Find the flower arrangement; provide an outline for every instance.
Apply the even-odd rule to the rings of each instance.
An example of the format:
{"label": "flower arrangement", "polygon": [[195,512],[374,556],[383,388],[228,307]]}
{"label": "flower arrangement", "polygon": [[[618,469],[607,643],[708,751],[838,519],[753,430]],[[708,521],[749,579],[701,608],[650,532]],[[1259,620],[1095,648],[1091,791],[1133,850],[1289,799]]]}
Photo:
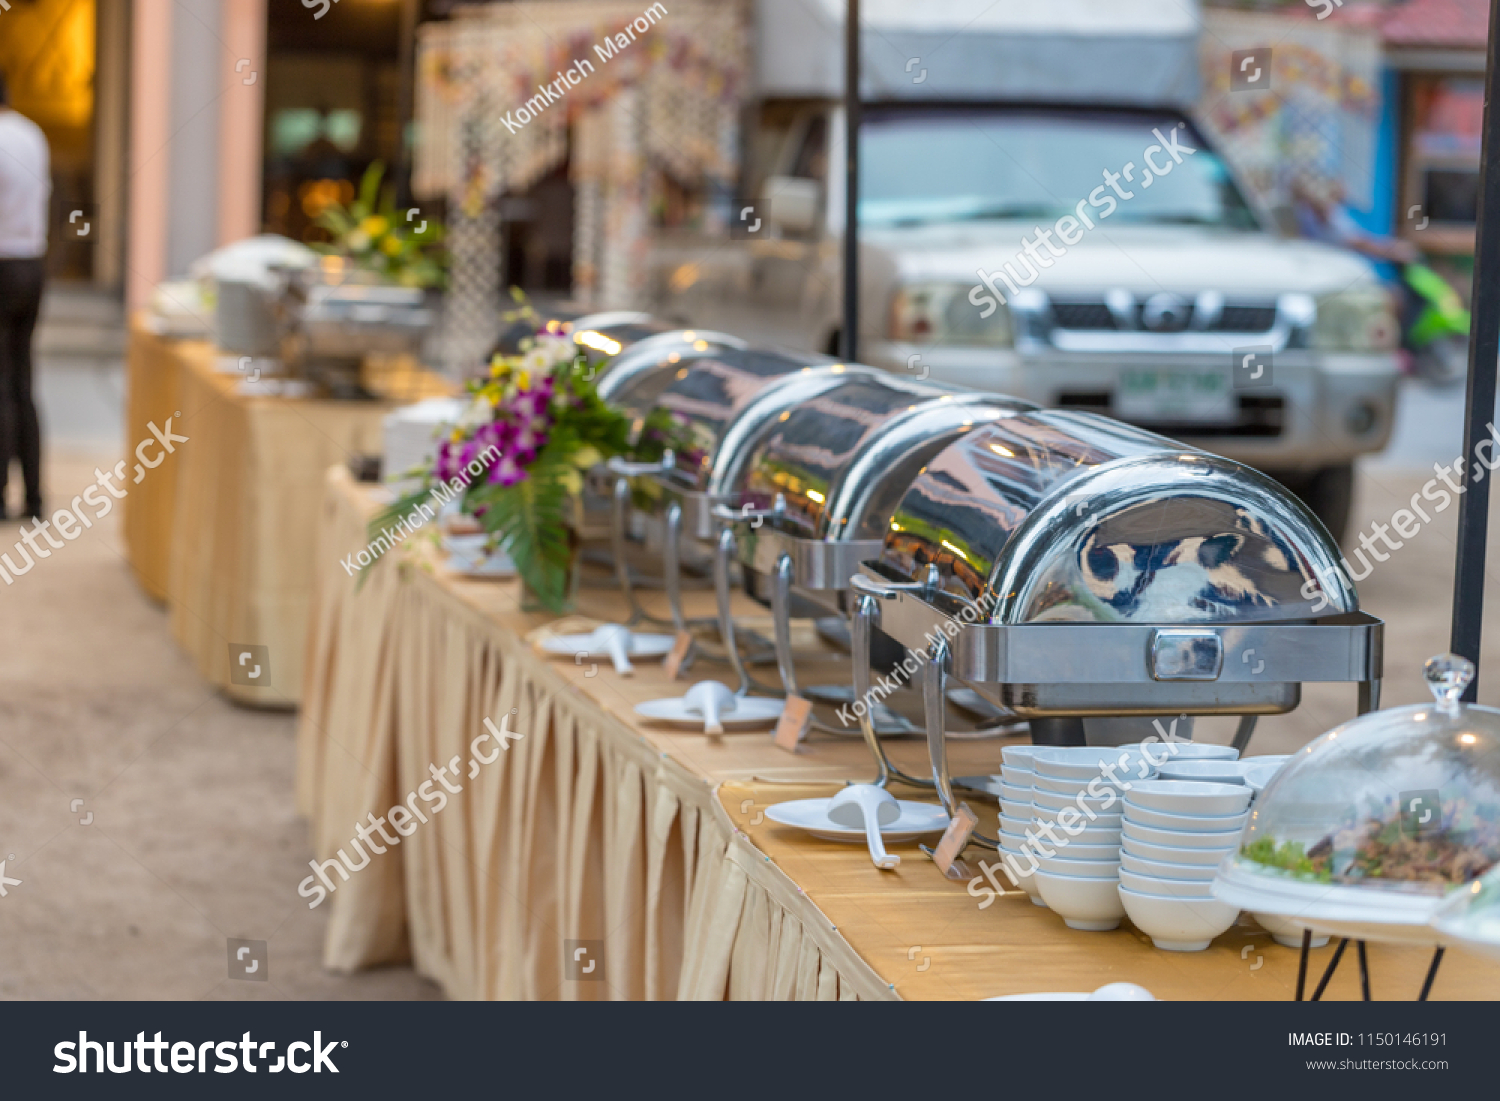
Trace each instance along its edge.
{"label": "flower arrangement", "polygon": [[356,199],[347,206],[337,202],[325,208],[314,224],[332,234],[333,242],[314,245],[320,251],[348,259],[353,265],[404,287],[441,287],[445,280],[445,257],[436,248],[445,234],[440,222],[415,215],[409,219],[395,208],[395,186],[381,187],[385,166],[377,160],[365,171]]}
{"label": "flower arrangement", "polygon": [[[615,455],[643,461],[658,461],[673,442],[672,422],[666,413],[653,413],[633,439],[629,419],[600,400],[586,354],[556,320],[543,324],[519,290],[511,290],[521,307],[506,319],[523,318],[538,325],[533,336],[523,340],[518,356],[494,355],[487,376],[467,384],[472,400],[458,423],[438,445],[431,470],[419,471],[423,485],[384,510],[370,525],[372,536],[419,504],[438,483],[451,483],[465,471],[461,510],[474,517],[514,561],[522,581],[543,606],[558,614],[566,609],[576,541],[568,523],[572,503],[582,492],[584,472]],[[481,472],[470,481],[467,475],[477,462]]]}

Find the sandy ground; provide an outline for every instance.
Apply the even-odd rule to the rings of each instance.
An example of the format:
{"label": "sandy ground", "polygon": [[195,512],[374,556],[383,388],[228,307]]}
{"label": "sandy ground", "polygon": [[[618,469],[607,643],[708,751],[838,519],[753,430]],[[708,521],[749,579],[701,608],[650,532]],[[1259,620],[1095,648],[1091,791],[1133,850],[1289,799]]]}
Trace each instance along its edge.
{"label": "sandy ground", "polygon": [[[440,997],[436,988],[403,966],[352,976],[332,974],[319,965],[326,910],[310,911],[295,893],[312,853],[293,804],[294,716],[238,708],[204,685],[171,638],[165,612],[142,595],[128,570],[115,514],[8,587],[0,585],[0,849],[6,893],[0,900],[0,998],[418,999]],[[1359,585],[1364,608],[1387,620],[1385,703],[1423,701],[1422,661],[1447,648],[1457,508],[1449,507]],[[54,449],[46,469],[50,501],[68,500],[93,480],[92,468],[115,461],[118,387],[109,373],[46,374]],[[1405,467],[1373,466],[1362,469],[1354,530],[1389,519],[1432,474],[1415,467],[1458,454],[1454,398],[1418,395],[1392,448]],[[1355,690],[1347,686],[1310,686],[1297,712],[1261,721],[1251,752],[1287,752],[1353,714]],[[267,982],[229,980],[226,939],[238,937],[268,942]],[[1482,700],[1500,704],[1500,605],[1491,604]],[[1199,738],[1227,742],[1233,720],[1200,721]],[[15,543],[16,524],[0,525],[0,551]]]}
{"label": "sandy ground", "polygon": [[[238,708],[205,685],[170,636],[166,613],[140,592],[125,561],[117,511],[0,592],[0,617],[5,639],[0,660],[0,854],[7,882],[0,903],[0,999],[428,999],[441,997],[437,988],[404,966],[347,976],[324,970],[319,962],[327,909],[309,911],[295,891],[311,857],[305,824],[293,810],[295,716]],[[110,454],[53,453],[46,469],[48,501],[65,501],[84,489]],[[229,980],[227,937],[268,942],[263,981]],[[11,551],[18,525],[0,524],[0,550]]]}

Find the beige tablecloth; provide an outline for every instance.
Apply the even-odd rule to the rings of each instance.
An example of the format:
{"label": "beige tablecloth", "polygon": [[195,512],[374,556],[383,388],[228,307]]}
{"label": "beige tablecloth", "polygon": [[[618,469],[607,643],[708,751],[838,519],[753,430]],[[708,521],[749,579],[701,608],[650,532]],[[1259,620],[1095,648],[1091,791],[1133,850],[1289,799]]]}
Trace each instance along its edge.
{"label": "beige tablecloth", "polygon": [[[145,591],[169,604],[173,633],[206,678],[243,704],[287,706],[299,701],[313,572],[312,554],[323,492],[323,474],[330,464],[382,451],[382,418],[398,404],[449,391],[448,383],[424,371],[384,372],[380,377],[390,401],[334,401],[246,395],[237,391],[243,373],[217,370],[217,352],[206,342],[161,339],[136,324],[132,327],[128,374],[127,446],[150,439],[147,455],[160,453],[146,422],[162,427],[175,411],[173,434],[187,437],[159,467],[149,471],[124,500],[127,552]],[[266,646],[269,658],[268,683],[234,684],[230,675],[230,645]]]}
{"label": "beige tablecloth", "polygon": [[[639,701],[681,693],[694,679],[726,676],[712,666],[670,683],[657,662],[640,661],[628,680],[592,662],[541,657],[525,637],[547,621],[518,611],[514,583],[465,580],[436,564],[432,545],[419,540],[378,560],[360,591],[336,563],[364,542],[372,495],[339,467],[329,471],[314,564],[318,572],[299,739],[298,798],[320,860],[354,850],[355,824],[405,802],[456,757],[461,791],[393,847],[345,880],[331,868],[326,964],[346,970],[407,957],[455,998],[657,999],[792,998],[802,999],[967,998],[1042,990],[1087,990],[1125,979],[1172,998],[1291,998],[1297,953],[1278,946],[1247,917],[1202,953],[1160,952],[1127,924],[1112,933],[1077,933],[1021,895],[999,898],[983,909],[964,881],[945,880],[912,843],[893,847],[904,859],[896,872],[876,871],[862,847],[824,841],[773,824],[763,812],[776,801],[831,793],[842,780],[868,778],[873,770],[862,742],[824,735],[789,755],[763,731],[716,736],[644,725],[630,710]],[[1428,959],[1425,951],[1370,946],[1376,998],[1414,998]],[[1491,999],[1500,993],[1500,966],[1451,951],[1432,996]],[[994,739],[951,743],[950,754],[957,774],[992,771],[1000,756]],[[613,592],[584,589],[580,603],[600,619],[620,618],[622,604]],[[488,765],[474,759],[497,751],[493,739],[474,743],[506,718],[519,736]],[[909,772],[922,770],[924,745],[917,739],[891,743],[892,752]],[[1357,997],[1354,952],[1349,952],[1328,997]],[[597,965],[591,976],[569,974],[578,947]],[[1314,953],[1314,983],[1332,949]]]}

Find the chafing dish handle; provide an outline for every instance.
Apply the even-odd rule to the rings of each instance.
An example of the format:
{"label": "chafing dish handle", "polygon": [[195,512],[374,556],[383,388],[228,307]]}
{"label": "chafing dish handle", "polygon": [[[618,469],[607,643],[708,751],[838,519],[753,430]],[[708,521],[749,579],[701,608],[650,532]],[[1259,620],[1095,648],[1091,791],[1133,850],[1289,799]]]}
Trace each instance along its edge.
{"label": "chafing dish handle", "polygon": [[663,562],[664,578],[672,623],[676,631],[683,632],[688,629],[682,607],[681,592],[680,540],[682,523],[682,509],[679,502],[673,501],[667,508],[665,516],[666,533]]}
{"label": "chafing dish handle", "polygon": [[924,580],[904,582],[873,581],[864,574],[853,574],[850,579],[850,587],[863,596],[886,600],[895,600],[901,592],[929,592],[935,590],[939,583],[939,574],[935,564],[929,564]]}
{"label": "chafing dish handle", "polygon": [[744,696],[749,693],[752,682],[738,651],[732,610],[730,572],[731,563],[736,551],[736,539],[732,528],[726,527],[721,532],[716,546],[713,567],[720,635],[729,661],[739,681],[736,696]]}
{"label": "chafing dish handle", "polygon": [[675,453],[669,449],[663,453],[662,458],[656,462],[633,462],[618,456],[611,457],[607,464],[610,471],[623,477],[630,477],[666,473],[674,469],[676,465]]}
{"label": "chafing dish handle", "polygon": [[[945,812],[952,818],[956,813],[956,804],[953,796],[945,743],[945,666],[949,657],[947,643],[939,639],[928,652],[918,652],[919,660],[922,664],[921,673],[929,756],[933,770],[934,783]],[[998,840],[985,836],[976,830],[970,834],[969,843],[991,850],[999,850]]]}
{"label": "chafing dish handle", "polygon": [[[878,604],[873,596],[862,595],[856,598],[850,624],[851,642],[851,657],[857,716],[864,739],[876,761],[879,771],[874,785],[885,788],[893,778],[911,786],[931,788],[934,781],[913,777],[893,765],[875,731],[873,719],[874,703],[871,681],[870,651],[873,626],[878,614]],[[864,701],[863,714],[858,711],[858,701]]]}

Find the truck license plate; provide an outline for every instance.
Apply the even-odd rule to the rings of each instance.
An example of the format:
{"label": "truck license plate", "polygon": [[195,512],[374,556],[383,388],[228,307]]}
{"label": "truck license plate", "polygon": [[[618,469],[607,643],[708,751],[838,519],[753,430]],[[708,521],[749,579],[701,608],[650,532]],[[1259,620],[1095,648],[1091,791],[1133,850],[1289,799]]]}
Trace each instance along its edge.
{"label": "truck license plate", "polygon": [[1127,369],[1121,371],[1113,402],[1113,413],[1122,419],[1145,422],[1174,422],[1224,423],[1234,421],[1235,405],[1228,372],[1222,370],[1206,369],[1193,371],[1161,369]]}

